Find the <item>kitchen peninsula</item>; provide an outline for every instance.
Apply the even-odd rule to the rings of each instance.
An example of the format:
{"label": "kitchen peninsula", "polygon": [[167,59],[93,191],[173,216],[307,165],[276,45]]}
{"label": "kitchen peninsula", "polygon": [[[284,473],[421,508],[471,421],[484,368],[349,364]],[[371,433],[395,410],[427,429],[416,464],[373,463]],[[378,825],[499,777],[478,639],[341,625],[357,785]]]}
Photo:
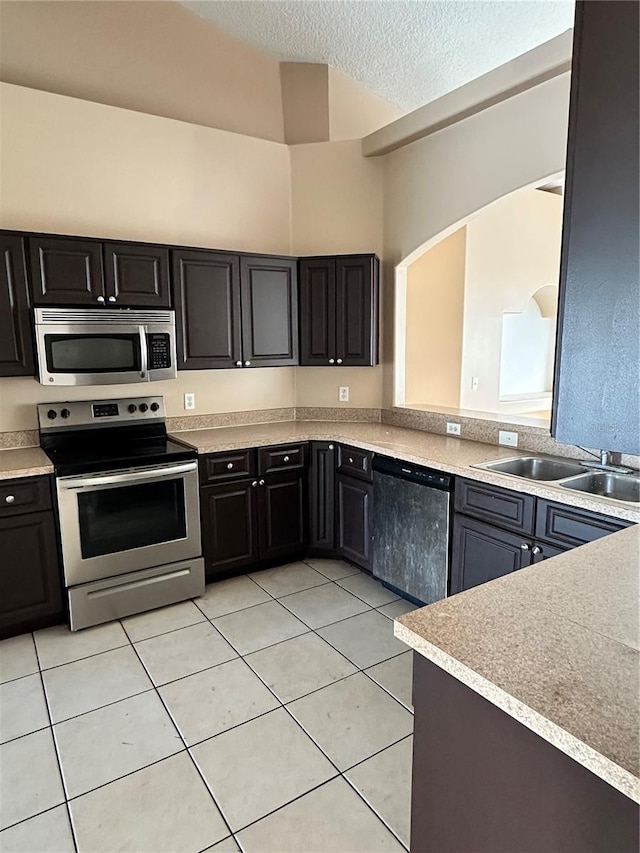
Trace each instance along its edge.
{"label": "kitchen peninsula", "polygon": [[636,526],[399,618],[394,633],[415,650],[414,679],[415,729],[411,851],[447,853],[468,849],[478,853],[601,852],[630,853],[638,849],[639,755],[639,613],[638,608],[640,531]]}

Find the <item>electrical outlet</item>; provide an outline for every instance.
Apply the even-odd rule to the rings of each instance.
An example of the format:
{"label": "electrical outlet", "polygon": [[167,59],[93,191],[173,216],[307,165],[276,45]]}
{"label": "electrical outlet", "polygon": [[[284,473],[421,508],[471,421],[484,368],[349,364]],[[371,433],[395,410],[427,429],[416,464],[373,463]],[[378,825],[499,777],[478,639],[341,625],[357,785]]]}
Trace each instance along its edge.
{"label": "electrical outlet", "polygon": [[339,386],[339,402],[349,402],[349,392],[350,390],[348,386]]}
{"label": "electrical outlet", "polygon": [[518,432],[505,431],[501,430],[499,432],[499,444],[507,446],[516,447],[518,446]]}
{"label": "electrical outlet", "polygon": [[460,436],[461,432],[461,427],[459,423],[451,422],[447,422],[446,426],[446,430],[447,434],[455,435]]}
{"label": "electrical outlet", "polygon": [[184,393],[184,410],[194,410],[196,406],[195,401],[195,393]]}
{"label": "electrical outlet", "polygon": [[472,391],[477,391],[479,388],[479,377],[475,376],[476,377],[472,377],[472,383],[471,388],[472,386]]}

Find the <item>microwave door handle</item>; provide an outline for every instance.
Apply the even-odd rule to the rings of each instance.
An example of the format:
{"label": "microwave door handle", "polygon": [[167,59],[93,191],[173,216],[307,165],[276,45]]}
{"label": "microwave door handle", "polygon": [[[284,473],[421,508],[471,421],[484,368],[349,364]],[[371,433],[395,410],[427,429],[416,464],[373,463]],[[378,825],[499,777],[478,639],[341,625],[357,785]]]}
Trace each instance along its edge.
{"label": "microwave door handle", "polygon": [[148,356],[147,343],[146,326],[138,326],[141,351],[141,369],[140,373],[141,379],[147,378],[148,368]]}

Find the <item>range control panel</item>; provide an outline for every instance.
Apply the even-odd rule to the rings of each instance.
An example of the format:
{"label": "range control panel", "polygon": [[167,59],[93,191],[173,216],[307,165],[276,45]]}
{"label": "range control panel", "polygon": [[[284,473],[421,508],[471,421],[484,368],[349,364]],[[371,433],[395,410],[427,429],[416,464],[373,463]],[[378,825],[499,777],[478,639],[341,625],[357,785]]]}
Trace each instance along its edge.
{"label": "range control panel", "polygon": [[163,422],[165,418],[164,398],[160,396],[130,398],[92,401],[73,401],[61,403],[46,403],[37,405],[40,430],[45,431],[94,426],[122,425],[137,422]]}

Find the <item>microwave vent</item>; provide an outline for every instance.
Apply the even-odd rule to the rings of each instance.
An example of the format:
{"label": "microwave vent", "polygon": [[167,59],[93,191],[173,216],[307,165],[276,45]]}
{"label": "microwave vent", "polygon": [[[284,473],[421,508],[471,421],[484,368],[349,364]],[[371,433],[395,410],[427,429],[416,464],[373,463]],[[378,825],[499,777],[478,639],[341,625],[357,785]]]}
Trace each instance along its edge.
{"label": "microwave vent", "polygon": [[34,312],[36,324],[64,324],[103,325],[107,324],[130,325],[141,325],[163,323],[174,324],[174,311],[152,309],[148,310],[106,309],[58,308],[35,308]]}

